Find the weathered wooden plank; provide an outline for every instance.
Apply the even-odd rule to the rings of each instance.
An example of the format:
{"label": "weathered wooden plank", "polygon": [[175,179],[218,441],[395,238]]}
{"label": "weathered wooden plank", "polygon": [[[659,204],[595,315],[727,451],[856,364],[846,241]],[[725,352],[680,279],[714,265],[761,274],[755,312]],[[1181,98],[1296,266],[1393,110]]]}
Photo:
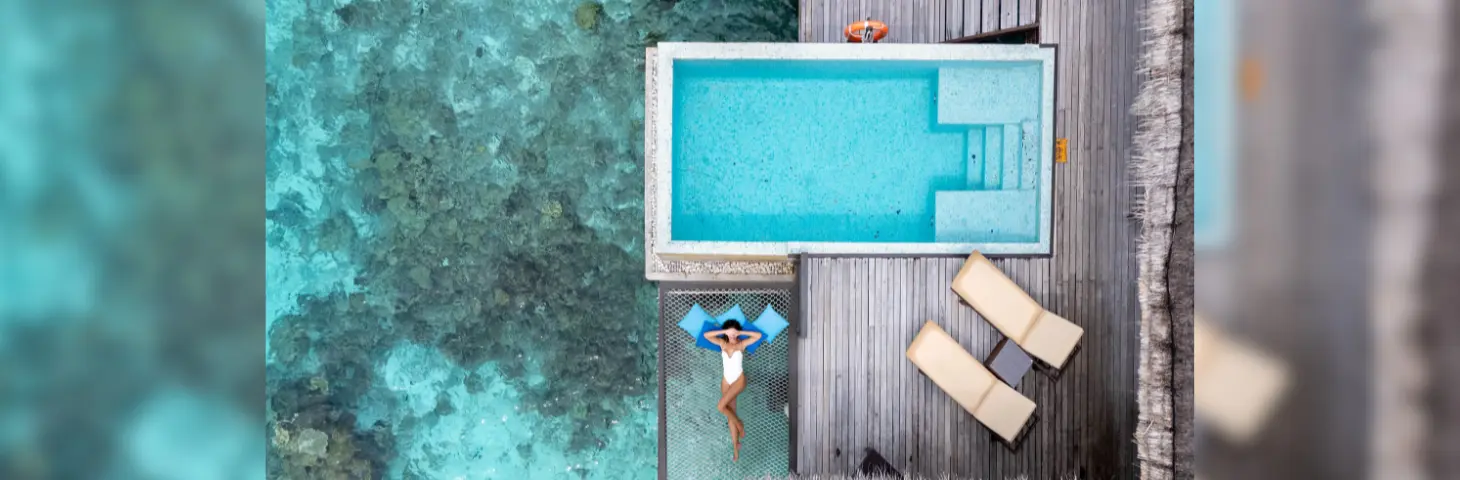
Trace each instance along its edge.
{"label": "weathered wooden plank", "polygon": [[1017,26],[1018,14],[1019,0],[1000,0],[999,24],[999,28],[1011,28]]}
{"label": "weathered wooden plank", "polygon": [[828,300],[825,306],[826,310],[823,320],[826,327],[822,333],[825,343],[825,356],[832,361],[828,365],[826,390],[829,396],[828,402],[828,423],[824,431],[822,465],[824,469],[830,469],[839,436],[837,428],[840,422],[833,420],[842,408],[840,396],[836,395],[836,389],[841,381],[841,371],[844,361],[838,356],[840,340],[835,334],[840,330],[836,322],[843,299],[841,294],[846,290],[837,287],[844,279],[832,269],[833,265],[824,266],[826,282],[823,293]]}
{"label": "weathered wooden plank", "polygon": [[[891,394],[897,387],[894,372],[898,364],[892,354],[894,349],[892,344],[897,340],[892,328],[893,324],[889,321],[892,302],[882,301],[875,304],[879,307],[875,313],[878,326],[875,334],[879,341],[876,364],[879,370],[875,378],[878,382],[879,396],[880,402],[877,409],[880,413],[879,420],[877,424],[876,447],[879,452],[890,452],[891,443],[892,419],[896,412],[890,408],[893,404]],[[880,263],[883,270],[878,278],[890,281],[895,278],[892,271],[896,266],[888,263]],[[879,292],[890,292],[895,291],[888,283],[882,283],[876,286]],[[889,454],[883,453],[884,458]]]}
{"label": "weathered wooden plank", "polygon": [[[1083,97],[1085,88],[1088,83],[1088,73],[1084,56],[1089,40],[1084,37],[1085,4],[1072,4],[1075,18],[1070,20],[1073,51],[1071,56],[1073,84],[1071,107],[1075,119],[1082,119],[1088,103]],[[1083,229],[1085,225],[1080,224],[1085,212],[1079,211],[1085,203],[1085,191],[1077,188],[1083,180],[1083,165],[1087,162],[1082,149],[1087,124],[1073,119],[1070,135],[1070,141],[1078,161],[1070,170],[1069,191],[1075,192],[1065,210],[1071,213],[1070,224],[1072,228]],[[1081,316],[1079,297],[1082,284],[1078,268],[1084,247],[1080,244],[1083,239],[1075,234],[1068,237],[1067,256],[1064,268],[1069,278],[1067,310],[1073,316]],[[1071,389],[1071,394],[1084,391],[1089,388],[1088,378],[1078,378],[1071,382],[1077,386]],[[1085,439],[1083,429],[1078,428],[1071,432],[1067,441],[1081,442]],[[1085,402],[1076,402],[1072,413],[1076,416],[1088,415]]]}
{"label": "weathered wooden plank", "polygon": [[813,301],[808,317],[812,319],[809,323],[808,338],[813,347],[814,353],[802,367],[812,371],[817,384],[815,394],[819,401],[816,405],[822,410],[816,413],[814,419],[819,422],[804,430],[813,431],[807,451],[809,456],[797,464],[807,471],[816,471],[824,467],[818,462],[825,456],[822,450],[826,436],[826,427],[830,422],[828,416],[832,413],[826,378],[825,335],[825,320],[822,316],[829,310],[826,304],[827,298],[819,284],[822,279],[828,278],[824,273],[825,265],[808,261],[802,264],[811,267],[813,271],[806,280],[811,283],[811,297],[802,301]]}
{"label": "weathered wooden plank", "polygon": [[[832,406],[832,409],[842,409],[856,419],[857,410],[856,401],[847,390],[847,382],[851,382],[851,371],[854,367],[851,352],[851,331],[846,329],[850,321],[851,302],[856,296],[857,276],[851,276],[843,281],[848,282],[846,287],[838,289],[837,295],[840,299],[835,306],[836,316],[828,319],[836,326],[837,334],[832,341],[832,347],[837,350],[837,359],[840,366],[837,370],[837,384],[834,388],[837,393],[837,406]],[[837,422],[837,434],[832,445],[832,467],[839,471],[844,469],[841,459],[841,453],[847,444],[851,444],[851,430],[847,426],[847,422]],[[841,267],[832,263],[833,268]]]}
{"label": "weathered wooden plank", "polygon": [[1019,0],[1019,13],[1017,25],[1028,25],[1037,22],[1037,9],[1039,2],[1038,0]]}
{"label": "weathered wooden plank", "polygon": [[[939,450],[939,468],[943,471],[953,471],[951,446],[953,441],[953,423],[965,409],[945,394],[943,398],[942,409],[943,442]],[[937,297],[942,305],[942,322],[947,322],[956,317],[955,312],[958,305],[958,296],[952,295],[948,287],[949,282],[953,279],[953,273],[958,269],[953,258],[945,258],[937,264],[939,271],[934,284],[942,284],[943,288]],[[958,342],[968,350],[968,344],[963,341]]]}
{"label": "weathered wooden plank", "polygon": [[[828,417],[833,417],[844,407],[836,403],[841,400],[836,390],[841,380],[841,370],[845,364],[843,359],[838,356],[838,339],[835,335],[837,329],[834,322],[840,311],[843,290],[834,287],[831,283],[846,281],[832,272],[832,264],[825,267],[828,282],[822,294],[827,296],[826,313],[823,319],[827,327],[823,333],[826,343],[826,357],[830,360],[826,367],[828,378],[827,392],[829,396],[828,407]],[[834,450],[839,437],[838,422],[829,420],[825,427],[822,463],[824,469],[830,469]]]}
{"label": "weathered wooden plank", "polygon": [[803,262],[817,271],[809,275],[807,281],[812,282],[810,298],[802,300],[814,302],[808,316],[812,319],[808,335],[809,343],[813,344],[814,354],[808,357],[808,363],[803,366],[813,372],[817,382],[815,394],[819,401],[816,405],[823,410],[815,414],[816,423],[806,430],[814,432],[812,445],[808,447],[807,452],[811,457],[802,460],[799,464],[804,469],[823,467],[817,462],[825,456],[821,450],[824,444],[826,425],[830,423],[828,417],[832,413],[826,377],[825,336],[825,320],[822,315],[827,311],[826,298],[819,281],[828,277],[824,275],[824,265],[812,262]]}
{"label": "weathered wooden plank", "polygon": [[813,467],[810,463],[814,457],[809,450],[815,445],[818,437],[815,426],[821,422],[819,417],[825,410],[815,411],[824,408],[819,387],[820,368],[812,368],[813,365],[819,367],[822,363],[814,360],[819,353],[816,338],[814,313],[820,309],[815,303],[819,297],[814,294],[817,275],[807,275],[806,270],[815,267],[805,261],[801,265],[799,282],[803,285],[802,296],[799,300],[802,306],[801,328],[803,337],[799,351],[798,374],[801,379],[803,393],[797,414],[799,435],[797,453],[797,463],[799,471],[809,471]]}
{"label": "weathered wooden plank", "polygon": [[[804,461],[811,456],[806,454],[806,446],[811,444],[807,439],[813,434],[807,431],[807,426],[816,424],[814,417],[818,408],[810,394],[816,384],[815,373],[806,368],[806,358],[812,347],[811,341],[800,340],[796,350],[796,398],[801,402],[793,407],[796,418],[796,432],[800,435],[791,454],[796,455],[796,464],[804,469]],[[806,304],[811,298],[809,289],[810,278],[803,274],[795,280],[800,286],[800,302],[802,302],[802,333],[810,337],[804,329],[811,318],[806,318],[806,312],[814,307]]]}
{"label": "weathered wooden plank", "polygon": [[914,15],[918,17],[921,24],[919,30],[924,33],[921,43],[936,43],[944,38],[945,33],[943,28],[946,24],[945,16],[947,11],[947,0],[925,0],[920,10],[914,10]]}
{"label": "weathered wooden plank", "polygon": [[873,18],[895,18],[898,25],[902,25],[896,43],[920,43],[925,31],[924,26],[918,25],[913,15],[918,2],[912,1],[904,1],[902,2],[877,2],[877,11],[882,12],[880,16]]}
{"label": "weathered wooden plank", "polygon": [[873,301],[873,296],[881,297],[884,293],[882,282],[882,262],[872,262],[870,266],[872,270],[867,306],[869,331],[865,333],[870,339],[867,357],[870,365],[867,377],[869,392],[875,400],[871,408],[872,421],[867,426],[867,446],[881,451],[883,446],[881,442],[881,434],[884,411],[881,407],[886,404],[885,387],[882,383],[886,372],[886,363],[882,353],[885,337],[882,331],[881,317],[882,301]]}
{"label": "weathered wooden plank", "polygon": [[818,464],[822,471],[828,471],[831,467],[832,449],[836,438],[834,430],[838,423],[833,420],[837,413],[837,384],[841,360],[837,356],[837,338],[831,337],[835,332],[835,325],[831,323],[837,312],[837,305],[842,300],[835,295],[838,291],[831,284],[840,280],[833,275],[829,263],[821,267],[822,278],[827,280],[821,287],[822,304],[821,327],[823,370],[825,374],[826,390],[822,392],[826,397],[825,425],[821,425],[821,447],[819,453]]}
{"label": "weathered wooden plank", "polygon": [[962,24],[963,36],[973,35],[982,32],[982,0],[948,0],[951,2],[956,2],[962,4],[963,17],[961,20]]}
{"label": "weathered wooden plank", "polygon": [[901,440],[907,436],[910,427],[908,419],[911,415],[911,405],[904,400],[909,385],[915,380],[915,372],[905,355],[906,348],[911,339],[909,324],[913,323],[913,313],[907,297],[912,287],[909,274],[912,259],[901,259],[897,269],[897,293],[899,297],[889,318],[895,323],[893,329],[898,340],[892,353],[897,379],[897,389],[892,397],[901,402],[895,406],[897,421],[890,440],[897,455],[893,463],[901,467],[905,466],[908,451],[906,442]]}
{"label": "weathered wooden plank", "polygon": [[908,420],[907,388],[908,382],[907,370],[908,360],[902,353],[905,345],[901,339],[908,335],[904,333],[904,318],[908,311],[907,298],[908,287],[907,280],[907,264],[903,260],[896,268],[892,288],[896,298],[890,303],[892,310],[887,317],[898,343],[896,349],[892,350],[892,360],[897,368],[894,368],[895,381],[892,396],[892,434],[888,440],[889,444],[888,460],[900,471],[907,470],[907,443],[901,440],[907,438]]}
{"label": "weathered wooden plank", "polygon": [[[867,319],[865,306],[868,292],[867,282],[869,278],[865,269],[866,265],[864,259],[849,259],[844,261],[856,272],[856,286],[852,289],[853,295],[849,301],[852,311],[848,312],[852,330],[847,333],[851,336],[850,340],[852,360],[856,367],[849,375],[847,385],[850,389],[849,400],[855,407],[857,422],[847,422],[848,441],[843,447],[843,468],[850,468],[855,466],[855,451],[866,442],[865,430],[870,414],[868,406],[865,383],[867,364]],[[875,10],[878,5],[868,5]]]}
{"label": "weathered wooden plank", "polygon": [[[899,404],[895,406],[897,416],[892,445],[893,454],[887,458],[902,471],[907,471],[910,467],[908,459],[915,446],[908,440],[912,434],[914,417],[911,413],[914,406],[911,400],[910,387],[916,379],[914,374],[909,372],[911,365],[903,355],[902,350],[905,346],[899,341],[898,349],[895,353],[895,362],[898,379],[898,390],[893,393],[893,397]],[[896,290],[899,297],[894,303],[896,309],[889,320],[896,323],[901,330],[907,319],[915,314],[910,294],[917,289],[913,279],[909,274],[908,264],[903,264],[899,270],[897,280],[900,284]],[[899,333],[899,338],[907,338],[905,333]]]}
{"label": "weathered wooden plank", "polygon": [[999,22],[1000,0],[983,0],[981,7],[981,32],[990,32],[999,29]]}
{"label": "weathered wooden plank", "polygon": [[866,266],[869,270],[868,275],[869,279],[865,302],[867,319],[867,326],[864,335],[868,339],[865,357],[869,365],[866,376],[870,396],[876,400],[869,408],[872,421],[864,427],[865,447],[881,449],[880,435],[883,411],[879,406],[886,405],[879,379],[885,372],[885,360],[881,354],[882,346],[885,342],[882,332],[879,312],[881,303],[880,297],[885,294],[881,284],[881,262],[869,262]]}
{"label": "weathered wooden plank", "polygon": [[[938,445],[941,439],[939,429],[945,425],[941,420],[941,392],[933,382],[924,380],[921,385],[923,400],[919,405],[921,415],[928,420],[925,427],[921,446],[920,471],[929,472],[938,472],[936,461],[941,452]],[[939,321],[937,296],[933,292],[937,287],[936,274],[938,266],[936,261],[930,259],[924,263],[922,274],[925,287],[922,295],[928,319]]]}
{"label": "weathered wooden plank", "polygon": [[[1074,6],[1063,0],[1049,0],[1055,11],[1053,18],[1061,19],[1050,28],[1042,28],[1041,31],[1058,32],[1051,41],[1058,42],[1057,54],[1056,93],[1056,137],[1067,137],[1072,135],[1070,110],[1074,92],[1078,85],[1071,81],[1074,76],[1073,50],[1079,44],[1074,41],[1073,22],[1068,20],[1075,15]],[[1057,253],[1051,274],[1061,292],[1066,294],[1072,286],[1068,265],[1072,256],[1069,252],[1072,245],[1070,240],[1072,232],[1068,229],[1056,229],[1054,249]],[[1069,164],[1061,164],[1054,177],[1061,192],[1066,192],[1056,198],[1056,225],[1068,225],[1070,197],[1074,195],[1068,169],[1062,169]],[[1055,385],[1055,394],[1060,400],[1052,413],[1061,417],[1075,417],[1078,402],[1062,401],[1067,397],[1077,393],[1077,380],[1071,379]],[[1074,466],[1074,460],[1050,453],[1047,458],[1055,467],[1058,473]],[[1067,294],[1057,295],[1054,301],[1058,313],[1063,315],[1071,311],[1072,297]],[[1057,444],[1066,445],[1074,441],[1074,430],[1058,428],[1053,439]]]}

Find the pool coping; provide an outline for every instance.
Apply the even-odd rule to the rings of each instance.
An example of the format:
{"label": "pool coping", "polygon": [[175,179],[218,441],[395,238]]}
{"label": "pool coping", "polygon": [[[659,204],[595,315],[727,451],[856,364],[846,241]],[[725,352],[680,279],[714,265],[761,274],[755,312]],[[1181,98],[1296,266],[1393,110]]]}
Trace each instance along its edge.
{"label": "pool coping", "polygon": [[[646,94],[653,95],[657,111],[645,128],[653,130],[653,144],[647,145],[646,177],[659,180],[646,185],[646,200],[657,207],[646,212],[646,241],[659,256],[693,261],[744,258],[761,261],[798,254],[966,254],[975,250],[990,254],[1015,255],[1052,255],[1052,184],[1054,139],[1055,70],[1055,47],[1044,45],[943,44],[876,44],[728,43],[661,43],[647,55],[646,84],[650,84]],[[669,175],[672,169],[673,68],[665,68],[678,59],[865,60],[923,60],[1038,61],[1042,63],[1041,135],[1039,213],[1039,241],[1033,242],[940,243],[794,242],[743,242],[671,240],[672,195]]]}

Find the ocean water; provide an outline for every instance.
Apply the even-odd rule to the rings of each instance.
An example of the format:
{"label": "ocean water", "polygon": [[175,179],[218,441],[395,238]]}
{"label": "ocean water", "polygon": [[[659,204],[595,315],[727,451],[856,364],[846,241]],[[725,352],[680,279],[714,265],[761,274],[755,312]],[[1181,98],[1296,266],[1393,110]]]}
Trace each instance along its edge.
{"label": "ocean water", "polygon": [[788,0],[724,1],[354,1],[268,0],[266,4],[267,171],[266,186],[268,477],[281,478],[652,478],[656,469],[655,288],[642,278],[643,49],[660,41],[795,41],[795,2]]}
{"label": "ocean water", "polygon": [[1013,62],[682,60],[675,63],[674,82],[672,239],[679,240],[775,242],[1028,242],[1038,240],[1038,130],[1041,69],[1037,62]]}

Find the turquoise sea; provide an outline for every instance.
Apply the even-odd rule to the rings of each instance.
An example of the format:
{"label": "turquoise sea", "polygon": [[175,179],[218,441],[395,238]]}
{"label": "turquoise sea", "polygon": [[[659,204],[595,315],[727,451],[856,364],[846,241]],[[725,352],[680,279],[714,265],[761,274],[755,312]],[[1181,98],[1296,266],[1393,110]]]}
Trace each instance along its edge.
{"label": "turquoise sea", "polygon": [[796,41],[796,6],[792,0],[700,1],[334,1],[270,0],[266,1],[267,414],[268,478],[652,478],[656,470],[655,287],[643,279],[643,49],[660,41]]}

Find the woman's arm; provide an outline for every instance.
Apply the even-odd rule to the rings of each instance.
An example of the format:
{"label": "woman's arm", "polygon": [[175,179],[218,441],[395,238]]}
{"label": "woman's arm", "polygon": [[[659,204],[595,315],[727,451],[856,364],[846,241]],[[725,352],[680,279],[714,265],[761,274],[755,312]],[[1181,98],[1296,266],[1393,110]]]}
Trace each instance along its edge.
{"label": "woman's arm", "polygon": [[726,346],[725,342],[719,339],[719,335],[724,335],[725,330],[716,330],[714,331],[707,332],[703,335],[705,339],[722,348]]}
{"label": "woman's arm", "polygon": [[759,332],[749,331],[740,331],[740,336],[748,338],[748,343],[752,344],[761,339],[763,335]]}

